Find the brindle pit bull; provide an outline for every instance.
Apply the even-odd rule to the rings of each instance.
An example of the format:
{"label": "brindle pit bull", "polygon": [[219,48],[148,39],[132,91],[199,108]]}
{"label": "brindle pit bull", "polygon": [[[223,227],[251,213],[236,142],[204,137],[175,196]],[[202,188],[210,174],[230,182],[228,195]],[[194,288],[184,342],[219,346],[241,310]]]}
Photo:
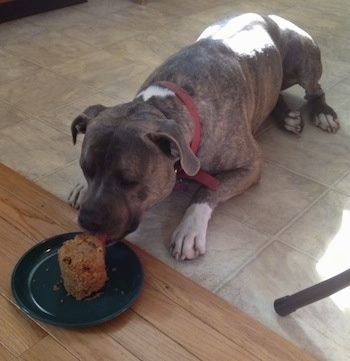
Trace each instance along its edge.
{"label": "brindle pit bull", "polygon": [[[305,90],[308,108],[313,123],[324,131],[336,132],[339,127],[336,113],[326,104],[324,92],[318,82],[322,72],[319,48],[308,34],[293,24],[277,16],[264,16],[256,14],[246,14],[223,20],[207,28],[195,43],[184,48],[169,58],[150,75],[131,102],[111,107],[100,105],[90,106],[72,122],[72,133],[74,145],[78,133],[85,133],[80,162],[88,187],[78,185],[70,195],[70,203],[80,209],[79,222],[82,228],[88,231],[105,234],[117,240],[136,229],[146,211],[171,193],[177,180],[174,168],[178,162],[186,175],[193,176],[199,172],[214,176],[219,183],[215,191],[204,185],[199,188],[184,216],[173,235],[170,246],[171,254],[177,259],[193,259],[205,253],[207,225],[213,210],[219,203],[240,194],[259,181],[262,165],[261,149],[253,136],[270,113],[275,113],[278,122],[287,130],[299,135],[303,128],[303,120],[299,111],[289,109],[280,94],[282,90],[299,83]],[[198,134],[195,119],[196,111],[191,110],[193,101],[200,119],[201,136],[197,153],[189,146]],[[182,100],[178,92],[160,81],[170,82],[187,94],[187,102]]]}

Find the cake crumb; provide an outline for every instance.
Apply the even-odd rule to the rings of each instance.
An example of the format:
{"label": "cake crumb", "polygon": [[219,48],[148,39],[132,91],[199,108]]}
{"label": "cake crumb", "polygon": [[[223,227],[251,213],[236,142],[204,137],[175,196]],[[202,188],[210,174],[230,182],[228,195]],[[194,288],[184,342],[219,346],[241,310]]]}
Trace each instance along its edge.
{"label": "cake crumb", "polygon": [[57,291],[61,289],[59,285],[58,284],[57,282],[55,285],[54,283],[53,290],[56,291]]}

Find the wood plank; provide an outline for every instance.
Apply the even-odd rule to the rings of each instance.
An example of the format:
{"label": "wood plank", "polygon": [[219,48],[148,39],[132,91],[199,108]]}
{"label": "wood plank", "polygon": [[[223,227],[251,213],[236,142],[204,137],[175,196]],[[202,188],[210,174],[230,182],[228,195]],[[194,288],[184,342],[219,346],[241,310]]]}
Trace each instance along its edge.
{"label": "wood plank", "polygon": [[15,228],[20,230],[24,234],[35,240],[42,240],[55,234],[65,233],[65,229],[55,223],[55,217],[47,212],[44,207],[38,208],[34,208],[24,202],[22,198],[10,193],[2,188],[0,188],[0,210],[2,218]]}
{"label": "wood plank", "polygon": [[2,296],[0,296],[0,323],[1,327],[0,338],[0,344],[5,345],[8,350],[14,355],[19,356],[29,348],[46,336],[46,333],[28,317]]}
{"label": "wood plank", "polygon": [[210,327],[207,323],[190,313],[183,307],[177,304],[163,294],[161,294],[151,287],[146,285],[143,290],[137,302],[132,306],[133,310],[146,320],[171,338],[201,360],[206,361],[220,360],[221,361],[244,360],[256,360],[256,358],[238,344],[230,341],[226,336]]}
{"label": "wood plank", "polygon": [[47,336],[41,340],[22,354],[19,360],[24,361],[45,361],[52,360],[54,354],[54,361],[77,361],[79,360],[66,350],[66,348],[61,345],[50,336]]}
{"label": "wood plank", "polygon": [[4,346],[0,344],[0,360],[3,361],[16,361],[17,359],[14,355],[9,352]]}
{"label": "wood plank", "polygon": [[[103,330],[129,350],[141,360],[146,361],[198,361],[199,359],[179,345],[178,343],[163,333],[133,311],[129,309],[116,319],[109,322],[101,326],[102,331]],[[137,342],[134,341],[136,337]]]}
{"label": "wood plank", "polygon": [[[13,269],[15,265],[22,255],[31,247],[35,244],[33,240],[27,237],[21,232],[17,229],[14,228],[7,222],[4,219],[0,218],[0,239],[2,240],[0,250],[1,267],[0,278],[0,288],[1,294],[5,296],[8,299],[13,299],[12,295],[11,286],[11,278]],[[1,214],[1,208],[0,211]]]}
{"label": "wood plank", "polygon": [[[67,349],[78,359],[84,361],[97,361],[95,360],[112,361],[118,360],[127,361],[139,361],[139,359],[108,335],[101,331],[100,327],[76,328],[75,329],[69,328],[64,328],[42,324],[42,326],[53,338]],[[134,337],[134,342],[137,342],[137,334]]]}
{"label": "wood plank", "polygon": [[143,265],[148,276],[146,280],[152,287],[177,304],[182,306],[190,313],[203,320],[216,330],[220,332],[232,341],[242,346],[251,353],[256,355],[257,359],[267,361],[289,361],[302,360],[306,361],[311,360],[315,361],[316,359],[258,322],[252,319],[247,315],[238,309],[196,284],[189,282],[187,278],[180,274],[175,272],[163,263],[151,256],[134,245],[129,242],[129,245],[138,255],[142,260]]}
{"label": "wood plank", "polygon": [[46,215],[53,215],[56,224],[57,224],[68,230],[74,231],[79,229],[76,221],[77,215],[77,211],[65,202],[59,199],[52,194],[32,182],[21,176],[17,173],[4,165],[5,164],[0,163],[0,170],[1,174],[0,181],[0,188],[2,188],[8,192],[13,196],[20,199],[24,203],[29,205],[33,208],[43,211]]}

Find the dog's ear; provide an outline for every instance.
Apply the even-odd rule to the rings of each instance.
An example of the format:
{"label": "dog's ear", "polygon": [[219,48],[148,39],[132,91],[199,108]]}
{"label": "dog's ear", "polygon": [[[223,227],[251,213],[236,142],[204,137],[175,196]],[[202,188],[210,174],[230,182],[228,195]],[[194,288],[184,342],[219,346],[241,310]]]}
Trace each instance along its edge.
{"label": "dog's ear", "polygon": [[180,164],[185,173],[191,176],[197,174],[200,168],[200,162],[199,160],[192,151],[189,145],[186,141],[180,128],[176,122],[170,119],[166,119],[161,121],[160,125],[159,130],[155,132],[147,133],[147,136],[160,147],[161,150],[169,156],[175,161],[180,160]]}
{"label": "dog's ear", "polygon": [[88,123],[104,110],[108,107],[106,107],[100,104],[91,106],[84,110],[85,111],[74,119],[71,125],[71,131],[73,143],[75,146],[77,137],[78,134],[85,134]]}

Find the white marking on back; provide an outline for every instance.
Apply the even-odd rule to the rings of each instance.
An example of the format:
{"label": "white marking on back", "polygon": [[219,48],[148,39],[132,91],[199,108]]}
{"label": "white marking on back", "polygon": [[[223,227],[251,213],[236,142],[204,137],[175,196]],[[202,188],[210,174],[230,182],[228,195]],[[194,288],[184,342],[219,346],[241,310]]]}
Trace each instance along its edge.
{"label": "white marking on back", "polygon": [[139,93],[136,97],[136,98],[141,96],[145,102],[146,101],[150,99],[150,98],[154,96],[164,98],[168,96],[175,96],[175,93],[171,90],[159,86],[153,85],[152,85],[147,88]]}
{"label": "white marking on back", "polygon": [[257,56],[258,53],[263,53],[270,48],[274,47],[273,41],[268,33],[264,28],[264,21],[263,17],[257,14],[249,13],[234,18],[225,23],[213,25],[205,30],[200,36],[198,40],[209,37],[215,40],[220,40],[236,53],[242,56],[253,57]]}

